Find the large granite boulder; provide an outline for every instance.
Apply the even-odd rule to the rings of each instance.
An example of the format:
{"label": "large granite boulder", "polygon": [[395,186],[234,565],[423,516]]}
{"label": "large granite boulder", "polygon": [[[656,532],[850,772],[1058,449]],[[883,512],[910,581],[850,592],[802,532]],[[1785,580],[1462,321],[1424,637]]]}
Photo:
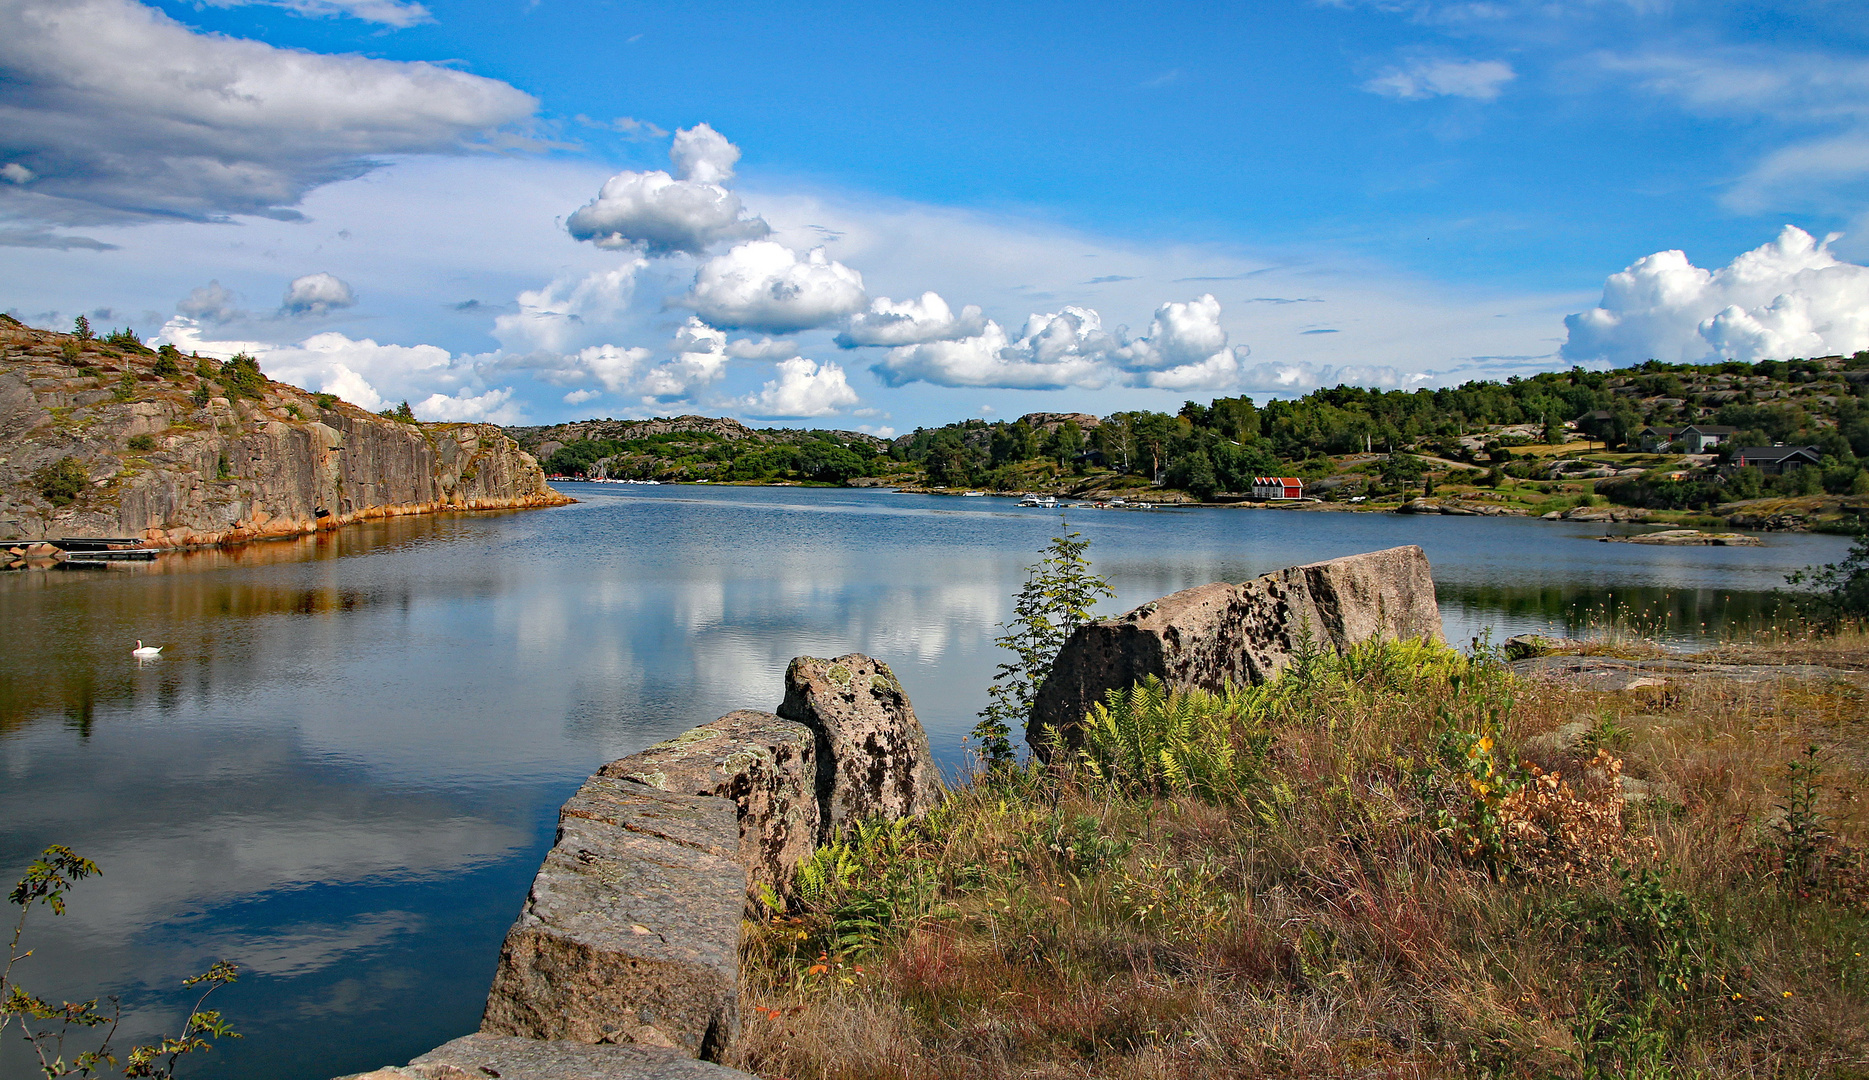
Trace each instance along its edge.
{"label": "large granite boulder", "polygon": [[781,897],[790,893],[794,868],[813,851],[821,824],[817,787],[817,740],[813,729],[768,713],[740,709],[669,740],[605,765],[597,775],[631,780],[666,792],[727,798],[736,803],[740,833],[739,860],[748,873],[750,890],[766,885]]}
{"label": "large granite boulder", "polygon": [[485,1080],[492,1076],[507,1080],[753,1080],[751,1074],[691,1058],[677,1051],[620,1046],[596,1045],[560,1040],[546,1041],[481,1033],[461,1037],[413,1059],[408,1065],[354,1075],[340,1080]]}
{"label": "large granite boulder", "polygon": [[805,725],[817,733],[818,787],[824,836],[847,821],[874,815],[898,817],[923,813],[939,798],[939,774],[925,733],[902,687],[886,663],[855,653],[831,659],[798,656],[789,666],[785,675],[786,693],[778,715]]}
{"label": "large granite boulder", "polygon": [[538,872],[523,911],[506,937],[480,1029],[488,1034],[660,1047],[703,1057],[717,1053],[737,1029],[738,944],[747,878],[738,860],[740,833],[736,806],[728,799],[669,793],[629,780],[594,775],[561,810],[557,840]]}
{"label": "large granite boulder", "polygon": [[1423,550],[1412,545],[1285,569],[1241,584],[1215,583],[1188,589],[1148,603],[1117,618],[1083,625],[1066,641],[1037,695],[1026,737],[1036,752],[1046,753],[1054,729],[1069,739],[1092,704],[1102,701],[1108,692],[1154,676],[1171,687],[1219,690],[1226,685],[1264,682],[1285,667],[1308,633],[1316,648],[1332,651],[1375,638],[1443,640],[1433,580]]}

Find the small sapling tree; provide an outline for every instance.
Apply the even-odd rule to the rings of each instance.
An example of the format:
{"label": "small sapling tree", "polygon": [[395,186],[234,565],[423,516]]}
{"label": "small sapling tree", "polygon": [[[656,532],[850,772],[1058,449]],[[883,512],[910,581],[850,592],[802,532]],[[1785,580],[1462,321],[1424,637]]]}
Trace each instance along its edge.
{"label": "small sapling tree", "polygon": [[[0,972],[0,1039],[8,1036],[16,1025],[20,1036],[31,1045],[45,1080],[69,1076],[96,1077],[105,1066],[121,1066],[124,1077],[173,1080],[178,1059],[189,1053],[210,1049],[214,1038],[239,1038],[217,1011],[202,1008],[212,991],[237,979],[237,965],[226,961],[216,962],[207,972],[183,982],[184,987],[203,987],[178,1037],[161,1037],[153,1044],[135,1046],[121,1064],[112,1053],[111,1042],[121,1021],[120,1003],[112,996],[107,1008],[99,1008],[100,998],[54,1004],[27,991],[13,977],[14,966],[32,955],[32,950],[21,947],[29,914],[39,904],[61,917],[65,912],[64,894],[77,882],[101,873],[96,864],[60,844],[47,848],[7,896],[20,910]],[[77,1032],[103,1029],[97,1047],[66,1057],[66,1039]]]}
{"label": "small sapling tree", "polygon": [[1014,617],[1000,627],[1004,632],[994,644],[1013,653],[1013,659],[999,665],[989,692],[990,702],[972,732],[982,759],[990,771],[1004,770],[1016,760],[1010,736],[1014,725],[1023,725],[1029,720],[1036,695],[1065,641],[1080,626],[1089,621],[1097,599],[1115,597],[1105,578],[1094,573],[1085,554],[1091,542],[1068,530],[1068,523],[1061,519],[1062,534],[1053,538],[1038,563],[1028,566],[1026,580],[1015,601]]}

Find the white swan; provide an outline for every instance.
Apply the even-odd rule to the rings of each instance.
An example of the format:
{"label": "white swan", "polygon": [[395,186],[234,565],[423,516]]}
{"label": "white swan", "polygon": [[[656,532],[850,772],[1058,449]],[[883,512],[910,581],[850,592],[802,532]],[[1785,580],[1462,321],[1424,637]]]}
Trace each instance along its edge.
{"label": "white swan", "polygon": [[144,646],[142,640],[138,639],[132,653],[133,657],[139,659],[152,659],[159,658],[163,646],[148,647]]}

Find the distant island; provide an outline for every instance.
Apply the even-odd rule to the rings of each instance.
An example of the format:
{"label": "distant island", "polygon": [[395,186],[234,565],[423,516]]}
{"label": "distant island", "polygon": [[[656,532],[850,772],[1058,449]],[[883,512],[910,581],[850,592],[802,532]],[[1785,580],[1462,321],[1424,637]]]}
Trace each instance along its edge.
{"label": "distant island", "polygon": [[[1251,502],[1257,477],[1297,477],[1308,507],[1645,521],[1751,528],[1853,530],[1869,508],[1869,408],[1869,351],[1848,357],[1695,365],[1648,364],[1605,372],[1578,369],[1437,390],[1393,391],[1342,386],[1260,404],[1245,396],[1186,403],[1178,412],[1031,413],[1012,421],[967,420],[886,439],[851,431],[748,427],[732,419],[689,416],[648,420],[594,420],[505,430],[554,476],[724,483],[883,486],[941,492],[1045,493],[1065,498],[1176,504]],[[1738,455],[1746,448],[1778,450],[1763,457]]]}

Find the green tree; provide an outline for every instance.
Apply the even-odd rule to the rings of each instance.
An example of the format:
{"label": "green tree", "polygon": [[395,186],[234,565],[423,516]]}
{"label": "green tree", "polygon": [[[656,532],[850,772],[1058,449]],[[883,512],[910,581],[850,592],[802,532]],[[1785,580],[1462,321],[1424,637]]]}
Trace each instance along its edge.
{"label": "green tree", "polygon": [[1806,602],[1820,613],[1833,619],[1869,617],[1869,532],[1859,531],[1846,557],[1837,563],[1807,567],[1787,575],[1787,582],[1793,586],[1808,587]]}
{"label": "green tree", "polygon": [[90,341],[94,336],[88,318],[79,314],[74,321],[74,335],[82,341]]}
{"label": "green tree", "polygon": [[74,457],[67,456],[37,469],[30,476],[31,481],[40,494],[56,507],[62,507],[75,501],[84,491],[89,479],[88,473],[81,461]]}
{"label": "green tree", "polygon": [[982,759],[990,770],[1004,770],[1016,760],[1010,737],[1014,725],[1023,726],[1029,721],[1036,695],[1064,643],[1078,627],[1090,621],[1098,599],[1115,597],[1106,579],[1095,573],[1085,554],[1091,542],[1069,529],[1061,516],[1062,535],[1053,537],[1038,563],[1028,566],[1026,580],[1015,601],[1013,618],[999,627],[1005,632],[994,643],[1014,654],[1012,659],[999,665],[989,692],[990,702],[972,731]]}

